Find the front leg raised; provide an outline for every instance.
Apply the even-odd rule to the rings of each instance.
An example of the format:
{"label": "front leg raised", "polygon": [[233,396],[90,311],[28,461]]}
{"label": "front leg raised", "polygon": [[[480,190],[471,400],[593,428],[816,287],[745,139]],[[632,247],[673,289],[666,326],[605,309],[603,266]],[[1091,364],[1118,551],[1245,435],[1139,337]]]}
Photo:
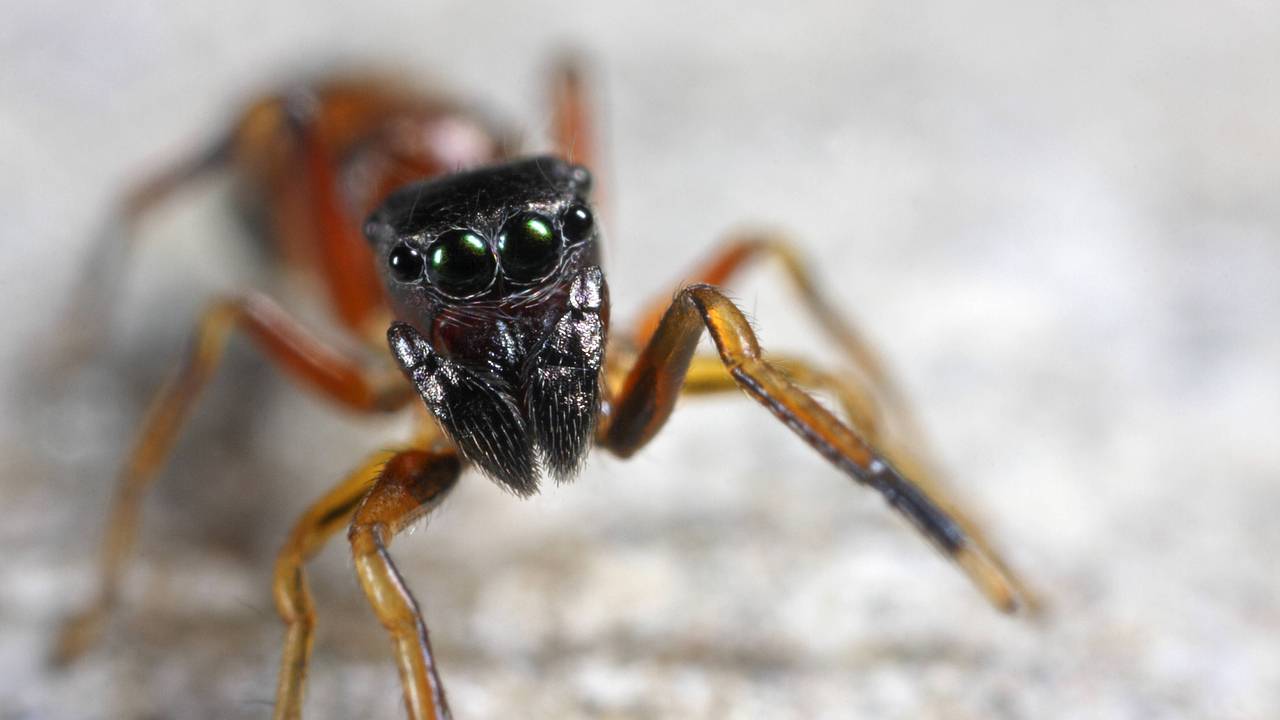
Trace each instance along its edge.
{"label": "front leg raised", "polygon": [[997,608],[1008,613],[1028,602],[1018,581],[985,543],[965,530],[967,522],[945,503],[898,470],[882,452],[852,430],[765,360],[753,330],[739,309],[714,286],[694,284],[679,291],[623,381],[607,421],[599,434],[599,442],[619,456],[628,457],[649,441],[665,425],[679,395],[704,328],[714,342],[724,366],[737,384],[845,475],[877,491],[945,555],[954,561]]}

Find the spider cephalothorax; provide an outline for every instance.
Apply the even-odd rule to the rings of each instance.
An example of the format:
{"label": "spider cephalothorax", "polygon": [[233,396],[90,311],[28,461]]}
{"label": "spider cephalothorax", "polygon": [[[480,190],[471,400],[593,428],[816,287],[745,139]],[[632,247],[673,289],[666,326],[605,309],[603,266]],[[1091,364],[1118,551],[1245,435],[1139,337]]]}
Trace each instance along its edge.
{"label": "spider cephalothorax", "polygon": [[387,286],[396,321],[387,333],[393,354],[441,425],[467,458],[496,480],[521,495],[536,492],[541,468],[561,480],[574,476],[589,446],[597,412],[607,319],[607,291],[598,262],[597,230],[586,198],[591,178],[585,169],[546,156],[483,169],[405,187],[391,196],[371,217],[365,228],[379,259],[387,265]]}

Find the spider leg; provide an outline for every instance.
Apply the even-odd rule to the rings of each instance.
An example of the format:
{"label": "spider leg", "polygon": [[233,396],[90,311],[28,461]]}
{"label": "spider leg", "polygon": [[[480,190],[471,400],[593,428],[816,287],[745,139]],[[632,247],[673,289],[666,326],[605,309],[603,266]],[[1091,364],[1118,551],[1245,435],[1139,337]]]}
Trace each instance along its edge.
{"label": "spider leg", "polygon": [[393,641],[408,717],[412,720],[446,720],[450,714],[443,687],[438,677],[425,623],[420,610],[389,555],[388,546],[395,535],[435,508],[454,485],[462,468],[462,461],[452,449],[435,451],[417,450],[398,453],[388,461],[379,477],[356,511],[349,530],[349,540],[358,578],[374,611]]}
{"label": "spider leg", "polygon": [[571,55],[561,58],[553,69],[551,85],[552,125],[552,139],[557,153],[567,161],[595,169],[598,158],[595,145],[596,135],[579,60]]}
{"label": "spider leg", "polygon": [[349,523],[361,501],[373,486],[386,464],[398,451],[390,450],[376,453],[308,508],[295,524],[286,542],[278,554],[273,575],[273,593],[277,610],[286,627],[273,717],[277,720],[293,720],[300,718],[315,619],[314,606],[305,573],[305,563],[321,550],[334,533]]}
{"label": "spider leg", "polygon": [[[778,358],[777,365],[801,385],[826,391],[838,397],[854,428],[871,444],[883,450],[892,459],[895,466],[939,501],[948,494],[945,485],[937,480],[938,469],[927,453],[927,438],[899,386],[876,351],[855,326],[845,320],[823,293],[792,242],[781,234],[764,231],[747,231],[734,234],[715,254],[692,272],[693,281],[714,285],[729,284],[757,260],[775,258],[797,292],[803,308],[812,316],[842,351],[857,373],[826,373],[804,363]],[[652,303],[642,314],[632,339],[640,347],[656,329],[670,301],[665,299]],[[1009,568],[1000,567],[1029,610],[1037,610],[1038,598]],[[947,503],[976,544],[988,545],[981,527],[963,514],[954,503]],[[707,365],[708,378],[714,378],[715,370]],[[696,363],[690,374],[699,371]],[[988,552],[994,562],[996,554]]]}
{"label": "spider leg", "polygon": [[[839,403],[847,418],[848,423],[871,445],[878,446],[884,441],[881,430],[880,407],[865,389],[843,377],[826,371],[801,358],[770,353],[768,362],[799,386],[828,393]],[[687,395],[718,394],[739,389],[738,384],[718,356],[695,354],[691,361],[681,393]]]}
{"label": "spider leg", "polygon": [[[690,274],[689,282],[721,286],[728,284],[756,261],[769,258],[776,259],[799,296],[802,306],[820,325],[869,384],[868,403],[883,403],[887,408],[875,410],[875,414],[887,419],[907,437],[918,439],[922,434],[907,402],[879,355],[856,327],[844,319],[822,292],[794,245],[782,235],[768,232],[741,232],[730,237],[713,255]],[[666,310],[669,300],[665,298],[650,304],[641,315],[633,337],[638,348],[654,333]]]}
{"label": "spider leg", "polygon": [[[1018,584],[991,549],[965,529],[969,525],[950,505],[900,471],[884,451],[876,448],[788,379],[787,375],[765,359],[746,317],[717,289],[708,285],[692,285],[680,291],[661,318],[614,397],[614,401],[600,431],[601,444],[623,458],[634,453],[659,431],[672,411],[693,363],[695,348],[705,328],[715,344],[722,363],[735,385],[757,400],[838,469],[856,481],[877,490],[931,542],[958,565],[997,608],[1010,612],[1025,601]],[[706,366],[698,368],[706,390]]]}
{"label": "spider leg", "polygon": [[387,451],[375,454],[360,467],[313,504],[297,522],[277,557],[273,577],[273,593],[277,610],[286,626],[286,631],[279,673],[273,717],[277,720],[296,720],[301,714],[309,656],[312,647],[315,612],[304,566],[324,545],[333,533],[348,523],[359,503],[369,491],[385,463],[393,456],[394,452]]}
{"label": "spider leg", "polygon": [[[1021,602],[1021,606],[1032,612],[1039,610],[1039,599],[1016,573],[1003,564],[997,553],[993,551],[979,525],[946,494],[943,489],[931,476],[928,465],[914,455],[910,448],[894,439],[881,425],[881,408],[867,389],[843,375],[830,373],[800,358],[769,354],[769,363],[795,385],[827,394],[838,402],[851,428],[871,446],[890,460],[902,475],[911,479],[937,504],[946,510],[968,535],[971,543],[981,547],[981,551],[995,564]],[[719,357],[696,354],[691,361],[682,391],[686,395],[716,394],[740,389],[738,383]]]}
{"label": "spider leg", "polygon": [[313,391],[351,410],[370,413],[390,411],[404,406],[412,396],[412,390],[395,372],[375,373],[318,341],[270,299],[256,293],[218,301],[203,315],[186,358],[156,396],[142,424],[139,435],[122,468],[104,540],[99,591],[94,603],[64,624],[54,652],[54,662],[65,663],[80,655],[93,641],[111,607],[115,604],[125,563],[136,534],[144,491],[150,486],[201,390],[217,367],[232,329],[239,329],[248,335],[274,365]]}

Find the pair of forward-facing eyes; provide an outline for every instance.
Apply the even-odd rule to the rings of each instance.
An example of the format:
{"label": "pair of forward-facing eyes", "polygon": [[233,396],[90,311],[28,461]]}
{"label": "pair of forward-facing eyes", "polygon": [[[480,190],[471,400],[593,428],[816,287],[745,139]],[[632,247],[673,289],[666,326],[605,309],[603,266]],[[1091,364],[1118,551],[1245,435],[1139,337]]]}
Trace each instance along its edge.
{"label": "pair of forward-facing eyes", "polygon": [[572,204],[555,219],[537,212],[526,211],[509,218],[502,226],[492,246],[481,233],[463,228],[450,229],[437,236],[422,249],[405,241],[398,242],[387,257],[391,277],[399,283],[417,283],[425,278],[426,282],[444,295],[460,299],[478,296],[493,286],[500,274],[509,282],[518,285],[536,284],[553,274],[560,265],[565,249],[586,240],[592,232],[594,218],[586,205]]}

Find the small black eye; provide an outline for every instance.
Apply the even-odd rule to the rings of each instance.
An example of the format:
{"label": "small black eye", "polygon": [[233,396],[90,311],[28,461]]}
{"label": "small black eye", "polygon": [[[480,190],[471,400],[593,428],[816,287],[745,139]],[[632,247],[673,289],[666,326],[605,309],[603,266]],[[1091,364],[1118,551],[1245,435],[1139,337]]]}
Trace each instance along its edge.
{"label": "small black eye", "polygon": [[424,267],[424,260],[421,254],[414,248],[406,244],[401,243],[391,250],[388,260],[389,268],[393,277],[398,281],[404,283],[414,282],[421,277]]}
{"label": "small black eye", "polygon": [[564,234],[567,240],[572,243],[582,242],[587,239],[593,229],[594,219],[590,210],[585,205],[575,204],[566,209],[561,216],[561,221]]}
{"label": "small black eye", "polygon": [[528,283],[542,279],[559,264],[561,243],[550,220],[536,213],[524,213],[513,218],[505,224],[497,240],[497,246],[506,278],[518,283]]}
{"label": "small black eye", "polygon": [[426,272],[428,280],[442,292],[455,297],[465,297],[477,294],[491,286],[496,275],[496,262],[487,244],[481,236],[469,230],[455,229],[442,234],[428,246],[427,253],[428,264]]}

